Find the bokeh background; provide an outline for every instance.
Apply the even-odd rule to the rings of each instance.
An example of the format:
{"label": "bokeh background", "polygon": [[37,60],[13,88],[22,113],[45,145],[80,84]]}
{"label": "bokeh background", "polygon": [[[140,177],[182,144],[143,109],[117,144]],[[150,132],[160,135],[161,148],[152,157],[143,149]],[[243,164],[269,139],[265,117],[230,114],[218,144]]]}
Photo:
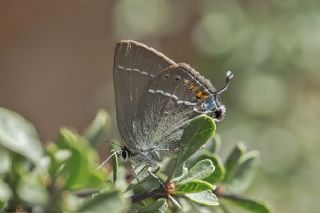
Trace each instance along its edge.
{"label": "bokeh background", "polygon": [[[116,41],[123,39],[134,39],[145,43],[163,52],[177,62],[186,62],[206,76],[219,88],[224,84],[224,77],[227,70],[232,70],[235,76],[228,90],[222,97],[228,109],[226,119],[217,126],[223,142],[221,152],[224,156],[236,142],[242,141],[251,148],[261,151],[261,166],[254,184],[246,194],[251,197],[269,201],[277,212],[319,212],[320,172],[319,168],[320,138],[319,124],[320,112],[320,2],[316,0],[240,0],[195,0],[113,0],[57,0],[53,1],[31,0],[26,1],[0,0],[0,105],[20,113],[34,124],[44,142],[54,140],[61,125],[73,126],[81,132],[93,118],[97,110],[102,107],[107,109],[114,119],[115,115],[112,74],[113,56]],[[108,136],[113,137],[117,128],[114,122]]]}

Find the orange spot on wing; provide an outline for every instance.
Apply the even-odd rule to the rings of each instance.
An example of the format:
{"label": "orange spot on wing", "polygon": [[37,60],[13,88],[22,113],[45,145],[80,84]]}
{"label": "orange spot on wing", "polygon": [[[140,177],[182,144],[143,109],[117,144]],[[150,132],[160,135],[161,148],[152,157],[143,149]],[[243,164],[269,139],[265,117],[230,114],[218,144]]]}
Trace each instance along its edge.
{"label": "orange spot on wing", "polygon": [[195,92],[195,94],[196,98],[201,99],[202,99],[202,100],[207,98],[209,96],[204,92],[200,90],[200,89],[196,84],[192,83],[188,86],[188,89],[194,92]]}
{"label": "orange spot on wing", "polygon": [[196,97],[199,99],[204,99],[208,97],[208,96],[205,92],[201,91],[199,91],[196,93]]}

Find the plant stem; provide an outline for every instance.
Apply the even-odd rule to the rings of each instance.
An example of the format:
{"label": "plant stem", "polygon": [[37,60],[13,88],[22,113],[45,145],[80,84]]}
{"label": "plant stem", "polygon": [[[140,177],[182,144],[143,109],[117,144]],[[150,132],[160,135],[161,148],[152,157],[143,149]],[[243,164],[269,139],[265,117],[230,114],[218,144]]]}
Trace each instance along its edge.
{"label": "plant stem", "polygon": [[172,168],[171,172],[170,172],[168,177],[166,181],[166,185],[169,184],[173,177],[174,176],[177,165],[177,161],[178,163],[177,159],[174,159],[174,165],[173,163],[174,166]]}
{"label": "plant stem", "polygon": [[158,195],[165,195],[165,191],[164,189],[160,187],[161,188],[156,188],[140,193],[135,194],[129,198],[133,199],[132,200],[132,202],[137,202],[148,198],[151,197]]}
{"label": "plant stem", "polygon": [[221,188],[217,187],[213,192],[216,196],[227,199],[239,199],[242,197],[238,195],[236,194],[232,194],[224,193],[224,192],[223,188],[221,191]]}
{"label": "plant stem", "polygon": [[99,193],[99,190],[95,189],[87,189],[79,191],[78,191],[75,193],[78,197],[83,198],[90,197],[94,194]]}

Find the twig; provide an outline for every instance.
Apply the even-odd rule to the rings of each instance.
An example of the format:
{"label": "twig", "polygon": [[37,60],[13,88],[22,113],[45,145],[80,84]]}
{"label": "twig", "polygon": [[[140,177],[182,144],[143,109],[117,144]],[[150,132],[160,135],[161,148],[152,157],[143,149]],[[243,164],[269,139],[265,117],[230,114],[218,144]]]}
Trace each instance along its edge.
{"label": "twig", "polygon": [[[150,197],[153,197],[159,195],[165,195],[166,193],[164,189],[160,187],[161,188],[155,188],[148,191],[147,191],[140,193],[135,194],[130,197],[132,200],[132,202],[137,202],[146,199]],[[85,190],[84,190],[76,192],[76,195],[79,197],[84,198],[92,196],[92,195],[97,193],[100,191],[93,189],[87,189]]]}
{"label": "twig", "polygon": [[225,193],[223,188],[219,187],[217,187],[213,192],[216,196],[227,199],[239,199],[242,197],[236,194],[233,194]]}
{"label": "twig", "polygon": [[164,189],[160,187],[161,188],[157,188],[153,189],[140,193],[135,194],[130,197],[132,201],[133,202],[137,202],[148,198],[151,197],[158,195],[164,195],[166,194]]}
{"label": "twig", "polygon": [[92,189],[87,189],[79,191],[78,191],[74,194],[77,194],[75,195],[81,198],[91,197],[93,195],[100,192],[98,191],[100,190]]}

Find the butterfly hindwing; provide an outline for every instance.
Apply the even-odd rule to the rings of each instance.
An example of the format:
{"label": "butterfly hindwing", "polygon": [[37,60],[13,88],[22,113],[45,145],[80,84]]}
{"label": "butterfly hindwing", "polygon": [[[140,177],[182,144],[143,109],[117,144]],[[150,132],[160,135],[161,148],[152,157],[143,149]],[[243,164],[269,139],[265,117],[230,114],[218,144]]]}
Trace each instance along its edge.
{"label": "butterfly hindwing", "polygon": [[[149,149],[154,147],[166,149],[177,145],[176,143],[180,138],[182,134],[184,125],[200,114],[193,109],[198,106],[210,95],[216,91],[212,84],[189,66],[185,64],[176,64],[168,67],[155,76],[153,80],[149,82],[148,86],[140,100],[138,106],[138,116],[135,123],[136,127],[135,132],[137,136],[137,142],[139,146],[146,146],[142,149]],[[168,153],[168,150],[164,150],[164,153]]]}

